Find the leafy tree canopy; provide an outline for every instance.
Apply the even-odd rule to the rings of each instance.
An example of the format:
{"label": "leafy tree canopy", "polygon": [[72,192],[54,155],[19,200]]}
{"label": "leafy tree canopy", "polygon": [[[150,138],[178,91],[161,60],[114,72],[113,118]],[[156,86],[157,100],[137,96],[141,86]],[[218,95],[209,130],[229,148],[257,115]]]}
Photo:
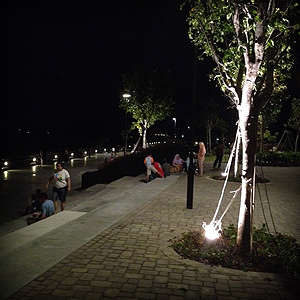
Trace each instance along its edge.
{"label": "leafy tree canopy", "polygon": [[[211,56],[216,63],[212,76],[217,81],[223,92],[227,94],[234,105],[240,104],[246,69],[250,65],[256,60],[260,60],[260,66],[253,90],[253,100],[258,100],[260,110],[270,98],[271,93],[281,92],[286,87],[284,83],[289,76],[293,61],[291,54],[291,45],[295,42],[294,35],[299,29],[299,7],[297,1],[287,0],[280,1],[266,0],[194,0],[185,2],[190,4],[189,29],[189,37],[198,48],[202,50],[202,55]],[[263,44],[264,52],[261,57],[257,57],[259,44]]]}
{"label": "leafy tree canopy", "polygon": [[290,118],[288,122],[288,126],[289,126],[294,129],[299,130],[300,130],[300,99],[296,98],[293,98],[292,101],[292,113]]}
{"label": "leafy tree canopy", "polygon": [[162,120],[169,116],[173,108],[174,103],[172,97],[172,92],[171,77],[169,72],[160,72],[156,70],[151,72],[139,71],[134,70],[132,73],[123,76],[124,89],[130,94],[130,98],[120,100],[120,107],[124,109],[128,113],[130,113],[135,120],[133,126],[139,130],[140,134],[151,126],[157,121]]}

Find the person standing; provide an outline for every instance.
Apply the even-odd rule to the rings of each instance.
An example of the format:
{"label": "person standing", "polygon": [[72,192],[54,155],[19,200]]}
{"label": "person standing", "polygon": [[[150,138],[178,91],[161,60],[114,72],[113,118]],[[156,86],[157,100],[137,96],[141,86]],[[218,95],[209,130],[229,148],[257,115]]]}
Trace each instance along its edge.
{"label": "person standing", "polygon": [[62,212],[65,208],[66,204],[66,199],[67,191],[71,191],[71,182],[70,175],[68,171],[64,169],[63,165],[60,161],[56,163],[57,172],[52,175],[49,179],[46,184],[46,189],[48,189],[49,185],[52,181],[54,181],[53,188],[53,192],[52,199],[54,203],[55,209],[55,213],[59,212],[58,211],[57,204],[57,200],[59,199],[61,203],[61,210]]}
{"label": "person standing", "polygon": [[205,146],[203,142],[199,142],[199,149],[197,155],[197,160],[199,172],[198,176],[203,176],[203,166],[205,158],[206,150]]}
{"label": "person standing", "polygon": [[64,160],[65,165],[67,162],[68,164],[69,157],[70,155],[68,150],[66,149],[65,149],[63,154]]}
{"label": "person standing", "polygon": [[218,163],[218,168],[220,168],[222,162],[224,145],[222,141],[219,141],[218,145],[217,146],[216,154],[216,158],[213,165],[213,168],[215,168]]}

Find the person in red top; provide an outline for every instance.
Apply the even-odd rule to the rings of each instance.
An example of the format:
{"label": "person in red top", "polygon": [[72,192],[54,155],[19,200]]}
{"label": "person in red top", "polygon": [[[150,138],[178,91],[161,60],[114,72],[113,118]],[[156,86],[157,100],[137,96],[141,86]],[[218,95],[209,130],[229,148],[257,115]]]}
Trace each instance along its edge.
{"label": "person in red top", "polygon": [[161,177],[165,177],[159,172],[158,171],[154,166],[154,160],[151,154],[148,154],[146,158],[144,159],[144,163],[146,167],[147,171],[147,175],[146,180],[147,184],[149,182],[149,178],[151,174],[151,171],[155,173],[159,173],[157,174]]}
{"label": "person in red top", "polygon": [[163,170],[159,162],[154,162],[154,165],[153,163],[155,170],[156,168],[157,172],[156,174],[157,174],[162,178],[166,177],[164,175],[164,174]]}

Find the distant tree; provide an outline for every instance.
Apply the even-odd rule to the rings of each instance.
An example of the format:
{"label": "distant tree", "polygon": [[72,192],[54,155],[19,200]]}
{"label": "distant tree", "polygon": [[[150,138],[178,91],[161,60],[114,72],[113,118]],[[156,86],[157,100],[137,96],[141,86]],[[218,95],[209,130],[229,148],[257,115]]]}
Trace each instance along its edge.
{"label": "distant tree", "polygon": [[224,128],[228,127],[224,119],[220,117],[220,110],[218,102],[217,103],[214,99],[210,99],[208,100],[204,100],[201,104],[200,119],[200,123],[206,128],[207,142],[207,149],[209,153],[210,156],[212,152],[212,133],[213,129],[218,128],[222,129],[222,132]]}
{"label": "distant tree", "polygon": [[201,53],[200,59],[205,55],[211,57],[217,66],[213,70],[212,77],[238,111],[239,121],[238,127],[241,133],[242,173],[241,203],[238,222],[237,245],[242,255],[250,254],[252,247],[253,194],[255,158],[257,147],[257,131],[258,115],[262,108],[266,106],[272,95],[286,88],[285,81],[289,76],[293,63],[291,55],[291,46],[295,41],[295,35],[299,29],[299,11],[298,2],[291,0],[278,1],[272,0],[191,0],[185,2],[190,4],[189,25],[189,37]]}
{"label": "distant tree", "polygon": [[146,137],[147,131],[155,122],[163,120],[168,116],[169,116],[173,108],[174,103],[172,97],[172,93],[173,91],[171,83],[171,77],[169,72],[160,72],[155,70],[150,72],[142,71],[138,72],[134,70],[131,74],[123,75],[123,81],[124,89],[131,95],[126,102],[122,98],[120,102],[120,107],[130,114],[131,114],[134,120],[133,127],[137,129],[141,138],[142,136],[142,147],[147,148],[147,141]]}
{"label": "distant tree", "polygon": [[269,126],[277,121],[279,113],[281,112],[282,104],[287,98],[287,96],[282,93],[277,93],[269,100],[266,106],[262,108],[263,109],[259,112],[258,121],[258,137],[260,142],[259,151],[264,151],[264,139],[268,137],[269,141],[272,136],[269,130],[268,131]]}
{"label": "distant tree", "polygon": [[296,98],[293,98],[292,101],[292,111],[290,119],[288,121],[288,126],[296,130],[296,134],[295,145],[294,151],[297,151],[298,147],[298,143],[300,131],[300,99]]}

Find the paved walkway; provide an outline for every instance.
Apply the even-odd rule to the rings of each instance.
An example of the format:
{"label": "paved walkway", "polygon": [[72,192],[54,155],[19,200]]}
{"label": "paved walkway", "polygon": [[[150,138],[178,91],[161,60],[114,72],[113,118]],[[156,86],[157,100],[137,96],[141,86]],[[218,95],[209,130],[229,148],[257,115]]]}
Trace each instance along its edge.
{"label": "paved walkway", "polygon": [[[219,199],[223,183],[219,181],[209,179],[209,175],[218,171],[208,170],[207,164],[205,177],[195,177],[194,198],[194,209],[186,209],[186,196],[187,176],[184,172],[181,176],[173,175],[166,179],[158,179],[148,184],[139,185],[128,190],[122,196],[125,202],[133,196],[135,201],[144,203],[125,214],[111,225],[99,230],[97,235],[86,236],[85,242],[70,253],[65,255],[50,267],[11,295],[8,299],[167,299],[171,300],[184,299],[298,299],[300,282],[286,278],[278,274],[247,272],[206,265],[182,259],[170,247],[170,239],[188,230],[200,229],[203,221],[209,222],[213,216]],[[300,242],[299,224],[300,206],[299,202],[300,188],[300,168],[278,168],[268,167],[263,169],[265,177],[273,181],[266,186],[277,231],[295,236]],[[271,220],[263,184],[259,184],[262,200],[257,197],[254,223],[258,225],[265,222],[263,215],[262,202],[268,224]],[[236,201],[223,219],[224,226],[237,221],[239,203]],[[72,222],[78,222],[90,215],[98,216],[89,225],[92,232],[101,222],[98,213],[102,210],[92,209]],[[71,236],[75,239],[79,227],[68,228],[64,236],[60,226],[57,230],[57,240],[66,239]],[[230,198],[229,191],[238,188],[238,183],[229,183],[223,201],[228,202]],[[31,243],[40,248],[40,238]],[[132,194],[135,189],[140,189],[140,194]],[[227,202],[219,208],[221,214]],[[63,248],[71,246],[67,240]],[[160,186],[164,183],[168,186],[164,189]],[[109,199],[109,192],[103,198]],[[47,255],[43,260],[48,261]],[[29,253],[32,249],[26,248]],[[41,251],[46,251],[42,246]]]}

